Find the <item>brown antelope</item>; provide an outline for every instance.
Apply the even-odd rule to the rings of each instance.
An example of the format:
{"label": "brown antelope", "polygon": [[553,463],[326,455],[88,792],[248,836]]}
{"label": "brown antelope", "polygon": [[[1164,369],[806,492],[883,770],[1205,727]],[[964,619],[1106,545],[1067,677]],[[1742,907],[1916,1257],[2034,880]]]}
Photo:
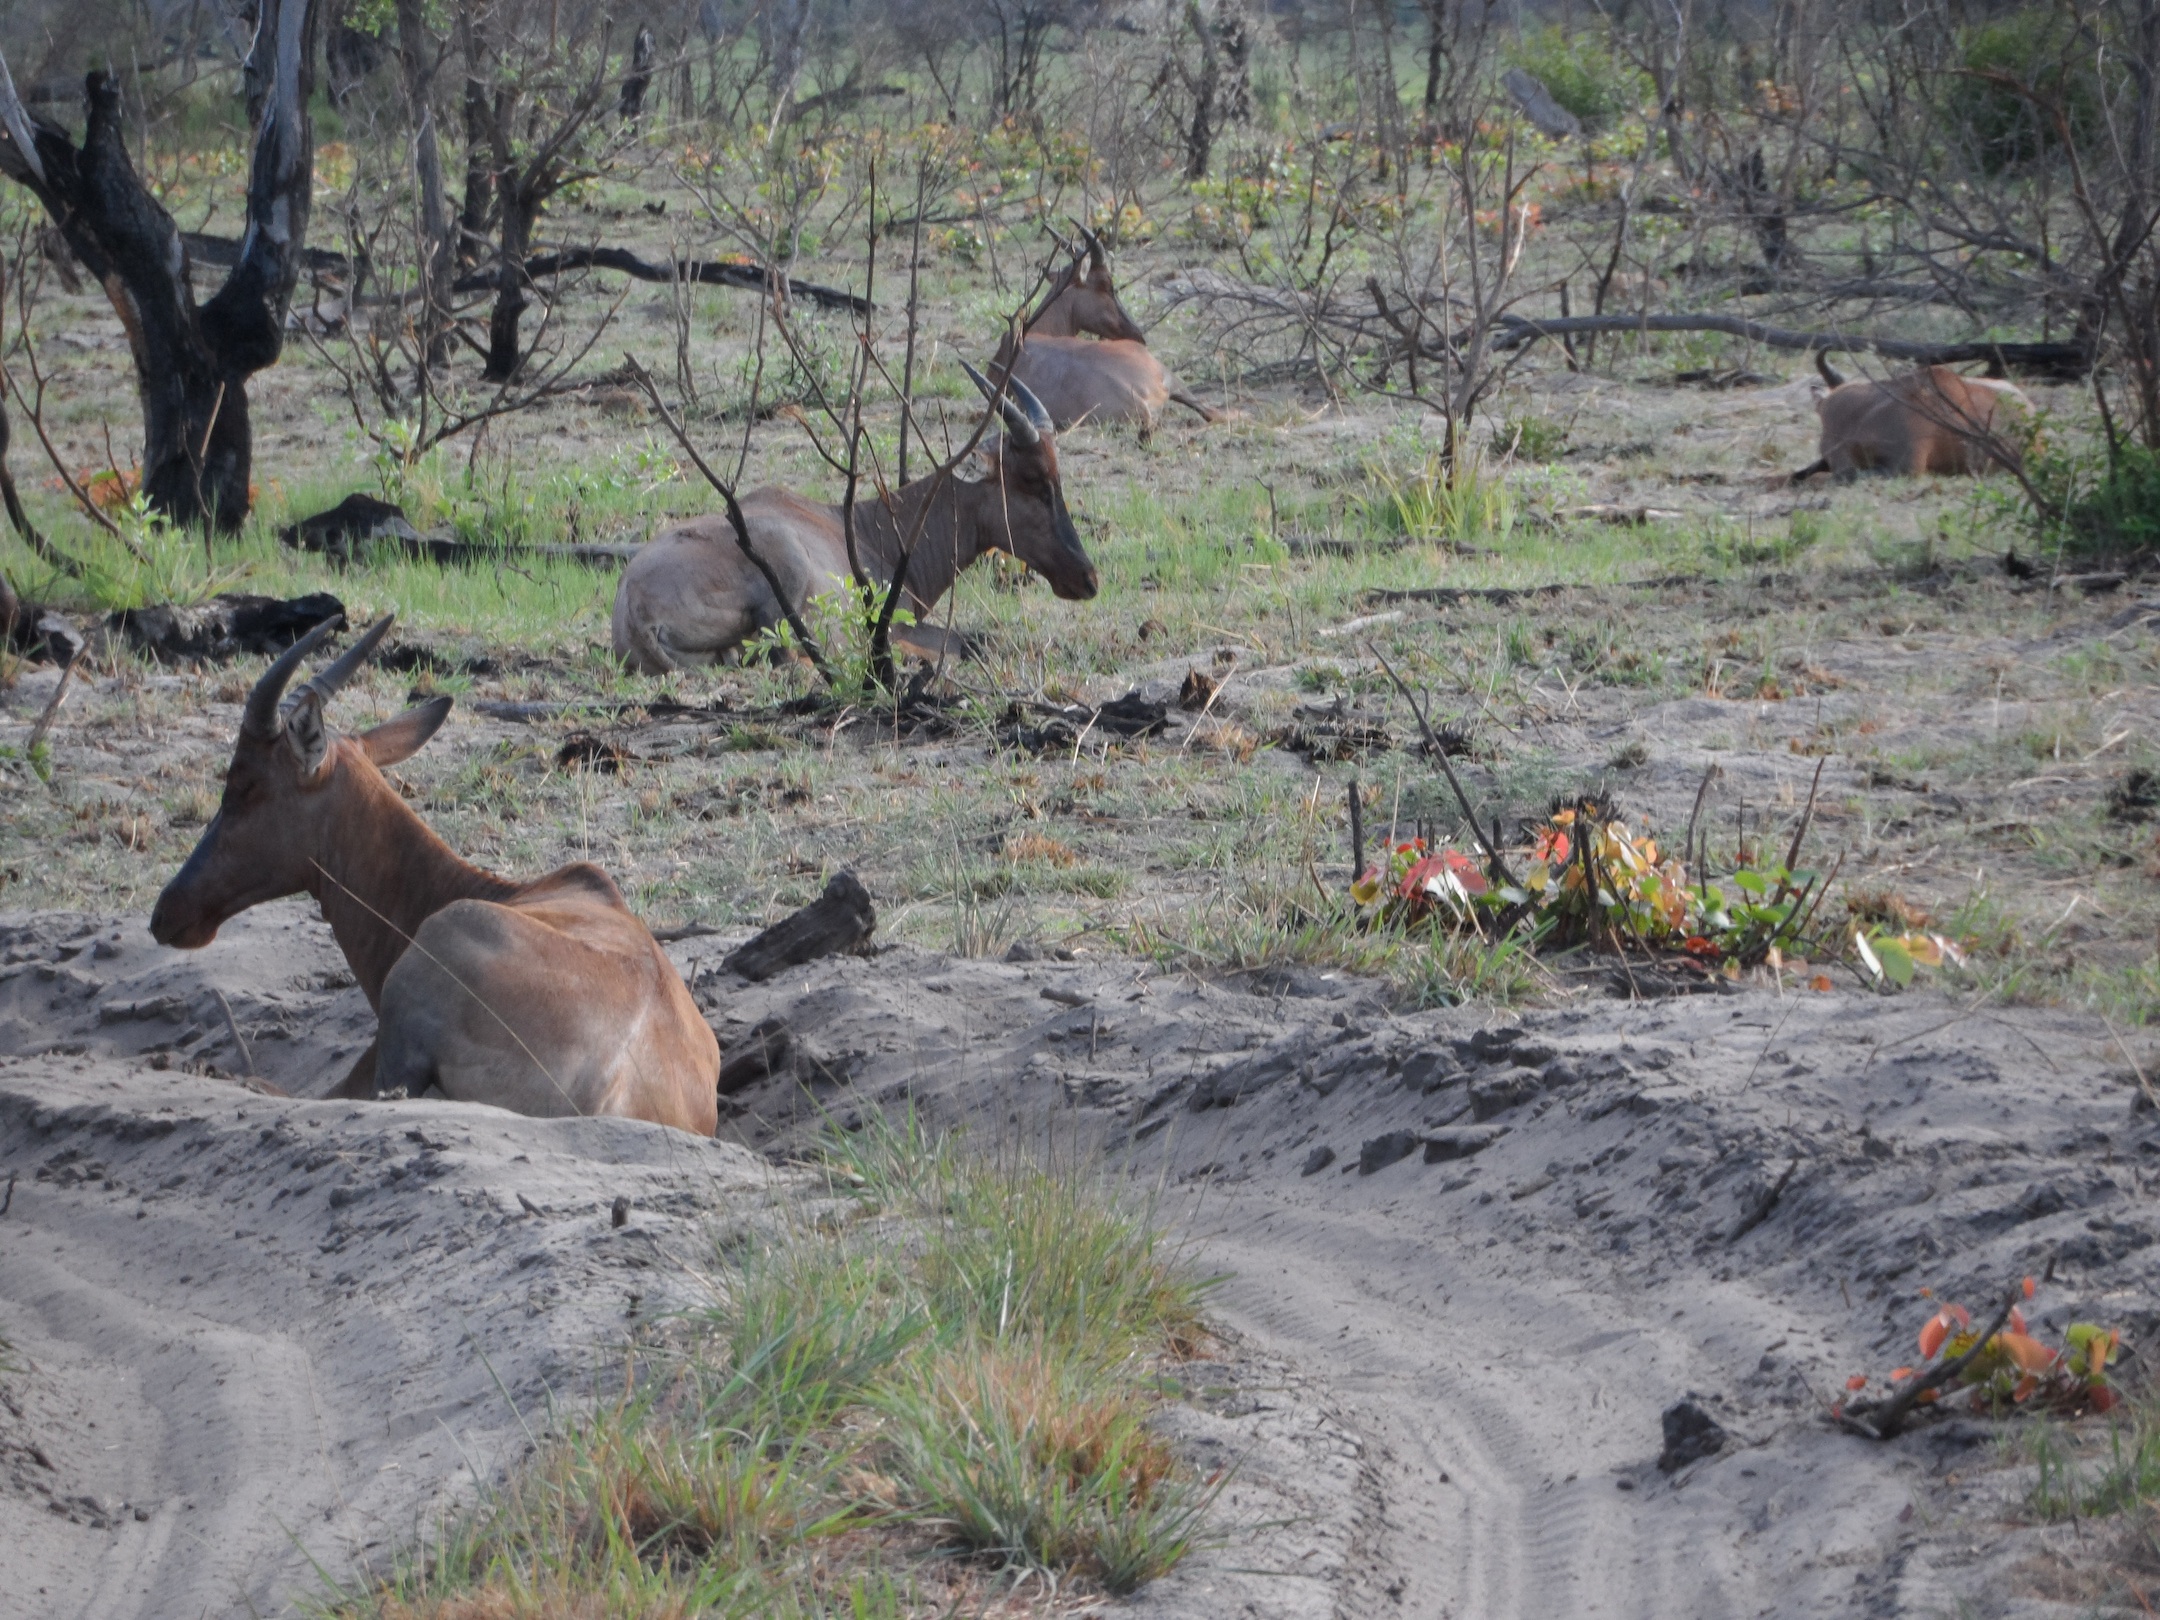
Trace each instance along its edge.
{"label": "brown antelope", "polygon": [[2002,464],[2019,465],[2019,431],[2031,419],[2031,400],[2008,382],[1968,377],[1939,364],[1884,381],[1844,379],[1818,350],[1817,366],[1829,388],[1815,399],[1821,426],[1818,460],[1791,476],[1794,484],[1822,471],[1847,482],[1862,470],[1917,476],[1924,474],[1983,474]]}
{"label": "brown antelope", "polygon": [[1147,437],[1171,401],[1185,405],[1212,423],[1221,415],[1183,389],[1146,347],[1145,335],[1119,300],[1099,238],[1088,232],[1084,257],[1078,253],[1016,336],[1008,331],[994,359],[993,374],[1022,381],[1043,401],[1059,431],[1083,423],[1134,422]]}
{"label": "brown antelope", "polygon": [[[915,537],[902,601],[919,622],[905,639],[934,652],[943,642],[923,621],[960,572],[990,550],[1005,551],[1045,576],[1060,599],[1089,600],[1098,591],[1099,577],[1075,530],[1062,495],[1054,429],[1049,414],[1025,385],[1015,381],[1000,406],[1005,433],[981,482],[921,478],[901,487],[889,500],[864,499],[855,506],[856,551],[865,573],[882,588],[892,581],[903,546]],[[740,548],[725,514],[695,518],[664,531],[634,556],[620,580],[612,616],[613,649],[633,672],[653,674],[734,659],[743,643],[785,617],[767,579]],[[744,495],[739,503],[752,547],[776,576],[793,606],[851,582],[842,508],[812,502],[785,489],[765,488]],[[970,366],[967,372],[988,399],[996,396],[991,384]]]}
{"label": "brown antelope", "polygon": [[329,700],[369,658],[393,621],[387,615],[280,708],[287,683],[332,627],[321,623],[272,664],[248,697],[219,812],[154,907],[150,928],[157,942],[190,950],[208,945],[226,920],[262,902],[301,892],[315,897],[378,1021],[378,1037],[333,1095],[364,1098],[400,1088],[542,1116],[611,1115],[644,1119],[709,1137],[717,1126],[718,1045],[669,960],[599,867],[577,862],[530,883],[515,883],[467,865],[429,829],[380,773],[423,747],[445,720],[452,700],[440,696],[355,737],[335,734],[324,719]]}

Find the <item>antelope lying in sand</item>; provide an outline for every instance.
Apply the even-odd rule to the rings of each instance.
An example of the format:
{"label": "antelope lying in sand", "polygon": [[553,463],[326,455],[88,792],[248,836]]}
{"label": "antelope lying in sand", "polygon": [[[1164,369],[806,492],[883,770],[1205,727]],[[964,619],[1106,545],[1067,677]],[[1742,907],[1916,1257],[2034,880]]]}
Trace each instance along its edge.
{"label": "antelope lying in sand", "polygon": [[1015,377],[1042,399],[1059,431],[1081,423],[1134,422],[1148,436],[1171,401],[1183,404],[1211,423],[1221,415],[1183,389],[1147,348],[1143,331],[1124,309],[1116,291],[1099,238],[1087,232],[1085,256],[1077,254],[1015,337],[1008,331],[997,352],[992,375]]}
{"label": "antelope lying in sand", "polygon": [[2018,466],[2023,432],[2031,417],[2031,400],[2008,382],[1968,377],[1939,364],[1885,381],[1846,380],[1817,352],[1817,367],[1830,389],[1815,400],[1821,426],[1819,459],[1791,476],[1794,484],[1822,471],[1846,481],[1862,470],[1917,476],[1924,474],[1984,474],[1999,465]]}
{"label": "antelope lying in sand", "polygon": [[380,771],[416,753],[445,721],[452,700],[440,696],[355,737],[333,733],[323,715],[331,696],[368,660],[393,621],[386,616],[280,709],[287,683],[332,627],[319,624],[274,663],[249,694],[220,808],[186,863],[159,896],[150,923],[156,941],[189,949],[208,946],[226,920],[259,903],[303,891],[315,897],[379,1021],[377,1038],[333,1096],[368,1097],[401,1087],[414,1096],[434,1085],[446,1096],[539,1116],[612,1115],[644,1119],[709,1137],[717,1126],[718,1045],[669,960],[599,867],[577,862],[530,883],[510,882],[464,863],[408,807]]}
{"label": "antelope lying in sand", "polygon": [[[1027,386],[1015,381],[1000,405],[1005,434],[982,481],[920,479],[901,487],[889,500],[861,499],[855,509],[856,548],[864,570],[882,589],[894,577],[902,547],[916,535],[902,600],[919,621],[907,640],[935,651],[941,638],[921,622],[960,572],[989,550],[1005,551],[1045,576],[1059,598],[1091,600],[1099,583],[1063,500],[1052,419]],[[664,531],[635,555],[620,580],[612,616],[613,650],[634,672],[652,674],[734,658],[743,642],[781,622],[784,612],[766,579],[737,544],[730,518],[722,514],[693,519]],[[852,586],[841,508],[809,501],[785,489],[765,488],[744,495],[739,503],[751,544],[796,606],[828,590]],[[986,398],[997,397],[989,381],[967,368]]]}

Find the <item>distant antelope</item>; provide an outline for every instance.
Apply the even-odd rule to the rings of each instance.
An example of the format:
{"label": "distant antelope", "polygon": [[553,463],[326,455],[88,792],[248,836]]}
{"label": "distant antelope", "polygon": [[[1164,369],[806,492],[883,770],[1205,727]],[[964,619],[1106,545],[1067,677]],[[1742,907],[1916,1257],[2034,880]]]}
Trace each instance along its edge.
{"label": "distant antelope", "polygon": [[1146,347],[1145,335],[1119,299],[1099,237],[1088,232],[1084,257],[1077,253],[1016,337],[1009,331],[1001,341],[993,365],[993,375],[1011,374],[1042,399],[1059,431],[1083,423],[1134,422],[1147,436],[1171,401],[1187,406],[1212,423],[1222,415],[1184,390]]}
{"label": "distant antelope", "polygon": [[1824,471],[1844,481],[1865,470],[1916,476],[1923,474],[1983,474],[2002,464],[2019,465],[2019,440],[1998,433],[1998,426],[2015,431],[2029,421],[2033,407],[2026,395],[2005,381],[1965,377],[1945,366],[1932,366],[1884,381],[1846,379],[1817,351],[1817,368],[1830,388],[1815,399],[1821,426],[1818,460],[1792,475],[1793,484]]}
{"label": "distant antelope", "polygon": [[610,1115],[644,1119],[709,1137],[717,1126],[718,1045],[673,966],[602,869],[582,861],[522,885],[467,865],[430,830],[380,773],[423,747],[447,717],[452,700],[440,696],[355,737],[333,733],[323,715],[330,699],[372,655],[393,621],[386,616],[280,709],[287,683],[332,627],[319,624],[272,665],[249,694],[219,811],[154,907],[150,930],[159,944],[206,947],[229,918],[262,902],[301,892],[315,897],[379,1023],[377,1038],[333,1095],[364,1098],[401,1087],[413,1096],[434,1085],[446,1096],[539,1116]]}
{"label": "distant antelope", "polygon": [[[917,479],[884,500],[860,499],[855,508],[856,548],[864,572],[881,587],[889,584],[917,519],[929,507],[913,549],[903,601],[920,622],[963,570],[988,551],[1005,551],[1044,575],[1060,599],[1089,600],[1100,584],[1063,501],[1053,421],[1028,387],[1015,381],[1001,405],[1005,437],[991,456],[991,472],[979,481]],[[742,551],[726,514],[691,519],[662,532],[633,557],[619,584],[612,615],[613,649],[633,672],[654,674],[733,659],[744,642],[782,621],[784,614],[765,577]],[[753,548],[779,580],[794,607],[833,588],[852,588],[842,510],[776,487],[744,494],[739,503]],[[936,633],[921,624],[906,638],[922,646],[938,645]],[[996,397],[990,382],[967,368],[985,398]]]}

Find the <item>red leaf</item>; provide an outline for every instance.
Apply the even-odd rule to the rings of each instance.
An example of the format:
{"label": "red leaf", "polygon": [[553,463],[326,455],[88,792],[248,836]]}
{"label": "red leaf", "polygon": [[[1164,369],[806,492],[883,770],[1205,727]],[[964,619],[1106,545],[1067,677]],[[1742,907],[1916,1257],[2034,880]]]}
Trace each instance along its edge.
{"label": "red leaf", "polygon": [[2030,1300],[2035,1296],[2035,1281],[2029,1274],[2022,1279],[2022,1286],[2024,1298]]}
{"label": "red leaf", "polygon": [[1852,1375],[1846,1382],[1846,1388],[1850,1391],[1856,1391],[1865,1387],[1868,1379],[1863,1375]]}
{"label": "red leaf", "polygon": [[1946,1313],[1939,1313],[1923,1327],[1918,1337],[1918,1348],[1923,1359],[1933,1359],[1949,1335],[1949,1322]]}

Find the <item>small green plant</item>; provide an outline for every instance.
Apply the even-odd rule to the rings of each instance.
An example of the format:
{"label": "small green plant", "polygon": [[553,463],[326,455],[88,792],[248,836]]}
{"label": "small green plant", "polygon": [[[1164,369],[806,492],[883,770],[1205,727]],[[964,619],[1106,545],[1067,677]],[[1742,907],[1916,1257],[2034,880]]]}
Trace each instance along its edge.
{"label": "small green plant", "polygon": [[[880,588],[867,600],[851,583],[822,592],[804,604],[801,615],[831,674],[833,695],[843,701],[863,699],[880,689],[874,678],[873,636],[884,593]],[[746,655],[779,663],[795,660],[803,651],[791,625],[784,619],[744,643]],[[897,629],[915,624],[915,617],[907,608],[895,607],[891,626]]]}
{"label": "small green plant", "polygon": [[1358,503],[1368,525],[1379,533],[1401,535],[1416,541],[1464,545],[1481,540],[1504,540],[1515,526],[1516,506],[1505,480],[1473,457],[1460,457],[1452,467],[1438,450],[1431,450],[1401,469],[1379,456],[1367,458],[1363,468],[1368,491]]}
{"label": "small green plant", "polygon": [[[1539,946],[1584,943],[1605,948],[1677,953],[1729,974],[1770,960],[1800,967],[1809,955],[1833,959],[1850,951],[1878,983],[1904,988],[1919,968],[1964,960],[1956,944],[1936,933],[1880,925],[1842,935],[1812,929],[1821,901],[1823,874],[1755,860],[1713,882],[1618,817],[1600,794],[1554,806],[1508,863],[1509,881],[1498,881],[1491,855],[1420,837],[1398,842],[1353,882],[1349,893],[1364,926],[1493,940],[1519,939]],[[1831,981],[1817,973],[1810,986],[1827,991]]]}
{"label": "small green plant", "polygon": [[1566,449],[1569,438],[1569,427],[1542,416],[1510,417],[1496,429],[1491,439],[1491,449],[1495,456],[1527,463],[1546,463],[1557,459]]}
{"label": "small green plant", "polygon": [[[2072,1322],[2064,1329],[2061,1347],[2051,1347],[2032,1334],[2021,1307],[2013,1303],[2002,1315],[2001,1327],[1975,1331],[1971,1312],[1957,1303],[1941,1303],[1917,1334],[1920,1362],[1891,1370],[1884,1398],[1855,1405],[1852,1415],[1865,1421],[1868,1413],[1906,1396],[1905,1405],[1942,1405],[1962,1394],[1969,1410],[2000,1413],[2016,1408],[2067,1416],[2109,1412],[2124,1399],[2107,1372],[2122,1350],[2120,1332],[2093,1322]],[[1845,1381],[1848,1395],[1859,1395],[1871,1380],[1858,1373]],[[2033,1300],[2038,1285],[2029,1275],[2011,1296]],[[1833,1417],[1845,1415],[1842,1407],[1832,1407]]]}
{"label": "small green plant", "polygon": [[2067,1443],[2064,1434],[2053,1426],[2035,1427],[2027,1437],[2026,1450],[2038,1473],[2029,1499],[2035,1512],[2049,1520],[2108,1516],[2160,1503],[2160,1402],[2149,1392],[2112,1414],[2104,1449],[2095,1467],[2084,1460],[2084,1449]]}

